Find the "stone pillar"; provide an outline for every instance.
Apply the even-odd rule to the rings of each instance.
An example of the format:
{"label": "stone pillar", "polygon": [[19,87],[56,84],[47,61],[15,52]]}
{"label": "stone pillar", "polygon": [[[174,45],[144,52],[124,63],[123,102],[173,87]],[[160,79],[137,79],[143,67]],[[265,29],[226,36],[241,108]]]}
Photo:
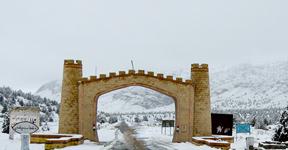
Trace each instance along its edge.
{"label": "stone pillar", "polygon": [[209,73],[208,64],[201,64],[203,65],[196,64],[192,64],[191,71],[191,78],[194,85],[194,128],[193,135],[196,136],[212,136],[211,113],[210,90],[209,81]]}
{"label": "stone pillar", "polygon": [[78,82],[82,77],[82,61],[78,60],[77,59],[75,63],[74,60],[65,60],[64,63],[63,75],[62,88],[61,99],[60,110],[59,129],[59,133],[72,134],[77,134],[79,131],[79,117],[78,96]]}

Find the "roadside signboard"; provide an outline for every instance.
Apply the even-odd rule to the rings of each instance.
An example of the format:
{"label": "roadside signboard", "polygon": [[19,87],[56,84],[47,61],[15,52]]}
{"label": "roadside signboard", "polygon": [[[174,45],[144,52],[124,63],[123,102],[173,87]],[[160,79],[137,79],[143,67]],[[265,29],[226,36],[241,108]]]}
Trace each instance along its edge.
{"label": "roadside signboard", "polygon": [[246,123],[242,123],[244,124],[236,124],[236,133],[251,133],[251,128],[250,124]]}
{"label": "roadside signboard", "polygon": [[233,120],[233,115],[231,114],[217,114],[213,113],[211,114],[212,124],[212,134],[215,135],[225,135],[232,136]]}
{"label": "roadside signboard", "polygon": [[172,120],[162,120],[162,127],[174,127],[174,122],[176,121]]}
{"label": "roadside signboard", "polygon": [[16,123],[12,128],[14,131],[20,134],[30,134],[36,132],[39,128],[38,126],[32,123],[27,121],[23,121],[23,122]]}
{"label": "roadside signboard", "polygon": [[36,107],[15,107],[17,108],[13,108],[10,112],[10,115],[9,138],[12,139],[14,138],[14,132],[21,134],[21,150],[29,150],[29,141],[30,135],[28,134],[36,132],[39,129],[40,125],[40,109]]}
{"label": "roadside signboard", "polygon": [[161,134],[162,132],[163,134],[163,128],[165,128],[165,135],[166,133],[166,128],[169,127],[170,129],[170,135],[172,135],[171,130],[172,132],[171,128],[173,127],[174,129],[175,124],[175,120],[162,120]]}
{"label": "roadside signboard", "polygon": [[39,127],[40,125],[40,109],[36,107],[15,107],[17,108],[13,108],[10,113],[10,129],[16,124],[20,122],[26,121],[31,123],[34,124]]}

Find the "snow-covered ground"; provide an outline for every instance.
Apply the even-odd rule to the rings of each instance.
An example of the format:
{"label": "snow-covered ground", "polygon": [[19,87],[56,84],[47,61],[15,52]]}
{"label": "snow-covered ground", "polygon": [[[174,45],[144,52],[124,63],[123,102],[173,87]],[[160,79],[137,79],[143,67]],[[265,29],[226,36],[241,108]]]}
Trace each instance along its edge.
{"label": "snow-covered ground", "polygon": [[[20,150],[21,148],[20,135],[16,135],[14,140],[9,140],[9,135],[7,134],[0,133],[0,150]],[[44,150],[44,144],[31,144],[30,147],[31,150]]]}
{"label": "snow-covered ground", "polygon": [[235,129],[233,132],[234,139],[234,143],[231,145],[231,149],[240,150],[244,150],[246,145],[246,137],[254,137],[254,143],[255,141],[254,147],[257,147],[260,142],[271,141],[271,139],[274,133],[274,128],[269,130],[256,129],[252,128],[252,133],[250,134],[242,134],[244,133],[238,134],[236,136]]}
{"label": "snow-covered ground", "polygon": [[[215,149],[207,146],[196,146],[190,143],[172,143],[172,136],[169,135],[169,129],[167,129],[167,135],[161,134],[161,127],[157,126],[133,125],[129,124],[135,129],[135,137],[139,140],[143,141],[145,146],[150,149],[161,149],[166,150],[164,149],[171,150],[184,150],[188,149],[199,150],[211,150]],[[109,125],[104,128],[98,130],[98,135],[101,142],[97,144],[93,142],[87,141],[82,145],[64,148],[63,150],[109,150],[119,142],[125,142],[121,133],[115,134],[117,130],[113,125]],[[259,142],[270,140],[274,132],[273,130],[269,130],[253,129],[251,135],[247,134],[238,134],[237,139],[234,131],[235,143],[231,145],[232,149],[240,150],[245,149],[245,137],[251,136],[255,138],[255,146],[257,146]],[[0,150],[15,150],[20,149],[21,144],[20,141],[20,136],[18,135],[15,136],[15,140],[9,140],[7,134],[0,133]],[[31,144],[30,147],[31,150],[44,150],[44,144]],[[57,126],[54,122],[54,124],[50,124],[51,129],[53,129],[48,132],[54,133],[58,132],[57,131]],[[117,145],[122,146],[120,144]]]}
{"label": "snow-covered ground", "polygon": [[137,137],[145,142],[145,144],[148,148],[152,149],[154,148],[163,150],[167,149],[168,150],[173,150],[177,149],[182,150],[192,150],[190,149],[197,150],[212,150],[214,149],[207,146],[197,146],[187,142],[188,143],[172,143],[172,139],[173,137],[169,135],[170,133],[169,129],[167,127],[167,132],[165,136],[164,132],[162,135],[161,132],[161,127],[152,127],[138,126],[137,128],[136,126]]}

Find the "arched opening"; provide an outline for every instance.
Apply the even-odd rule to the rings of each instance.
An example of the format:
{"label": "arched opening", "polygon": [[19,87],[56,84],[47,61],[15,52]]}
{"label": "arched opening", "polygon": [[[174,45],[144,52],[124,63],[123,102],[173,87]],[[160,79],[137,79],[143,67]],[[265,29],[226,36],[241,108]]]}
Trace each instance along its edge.
{"label": "arched opening", "polygon": [[[113,140],[113,144],[118,143],[117,148],[121,142],[129,143],[128,139],[134,138],[133,141],[136,141],[143,145],[150,147],[150,149],[156,148],[157,142],[162,142],[171,143],[173,139],[174,129],[176,121],[175,109],[177,104],[176,99],[169,95],[163,91],[142,85],[134,85],[130,86],[126,86],[117,88],[101,94],[100,96],[95,98],[96,102],[96,110],[97,114],[95,126],[96,126],[98,134],[98,138],[100,142],[104,142],[111,143]],[[173,125],[168,125],[172,127],[162,127],[162,120],[174,120]],[[133,132],[130,133],[126,132],[132,130]]]}

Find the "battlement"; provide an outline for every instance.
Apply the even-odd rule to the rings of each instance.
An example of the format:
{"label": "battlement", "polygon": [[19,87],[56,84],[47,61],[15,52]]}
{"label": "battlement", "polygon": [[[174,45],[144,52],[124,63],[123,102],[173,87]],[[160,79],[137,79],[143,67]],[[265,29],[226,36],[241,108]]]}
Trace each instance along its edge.
{"label": "battlement", "polygon": [[64,66],[68,67],[67,66],[69,67],[70,66],[78,67],[76,66],[81,67],[82,67],[82,61],[80,60],[79,60],[68,59],[64,60]]}
{"label": "battlement", "polygon": [[110,72],[108,75],[104,74],[100,74],[99,77],[95,76],[91,76],[88,78],[84,77],[78,81],[80,82],[78,83],[86,83],[101,80],[105,80],[117,77],[121,77],[136,76],[143,76],[156,78],[160,80],[165,80],[179,83],[184,84],[192,84],[192,81],[190,80],[182,80],[184,79],[180,77],[174,78],[174,77],[170,75],[164,76],[164,74],[159,73],[155,73],[151,71],[139,70],[138,71],[132,70],[128,70],[128,72],[124,71],[119,71],[118,73],[114,72]]}
{"label": "battlement", "polygon": [[208,72],[209,70],[208,64],[200,64],[202,65],[198,64],[192,64],[191,67],[191,71],[194,72]]}
{"label": "battlement", "polygon": [[175,123],[179,128],[179,132],[173,136],[172,142],[191,142],[191,137],[200,136],[211,136],[212,126],[211,127],[210,92],[208,65],[206,64],[191,64],[191,79],[185,80],[180,77],[144,70],[127,70],[116,72],[111,72],[107,74],[100,74],[83,77],[82,66],[82,61],[80,60],[67,59],[64,62],[61,99],[61,104],[59,116],[59,133],[74,134],[81,134],[85,139],[97,142],[99,142],[97,131],[97,129],[93,132],[96,121],[97,113],[98,99],[103,94],[122,88],[133,86],[140,86],[154,90],[171,97],[175,103],[175,110],[177,110]]}

